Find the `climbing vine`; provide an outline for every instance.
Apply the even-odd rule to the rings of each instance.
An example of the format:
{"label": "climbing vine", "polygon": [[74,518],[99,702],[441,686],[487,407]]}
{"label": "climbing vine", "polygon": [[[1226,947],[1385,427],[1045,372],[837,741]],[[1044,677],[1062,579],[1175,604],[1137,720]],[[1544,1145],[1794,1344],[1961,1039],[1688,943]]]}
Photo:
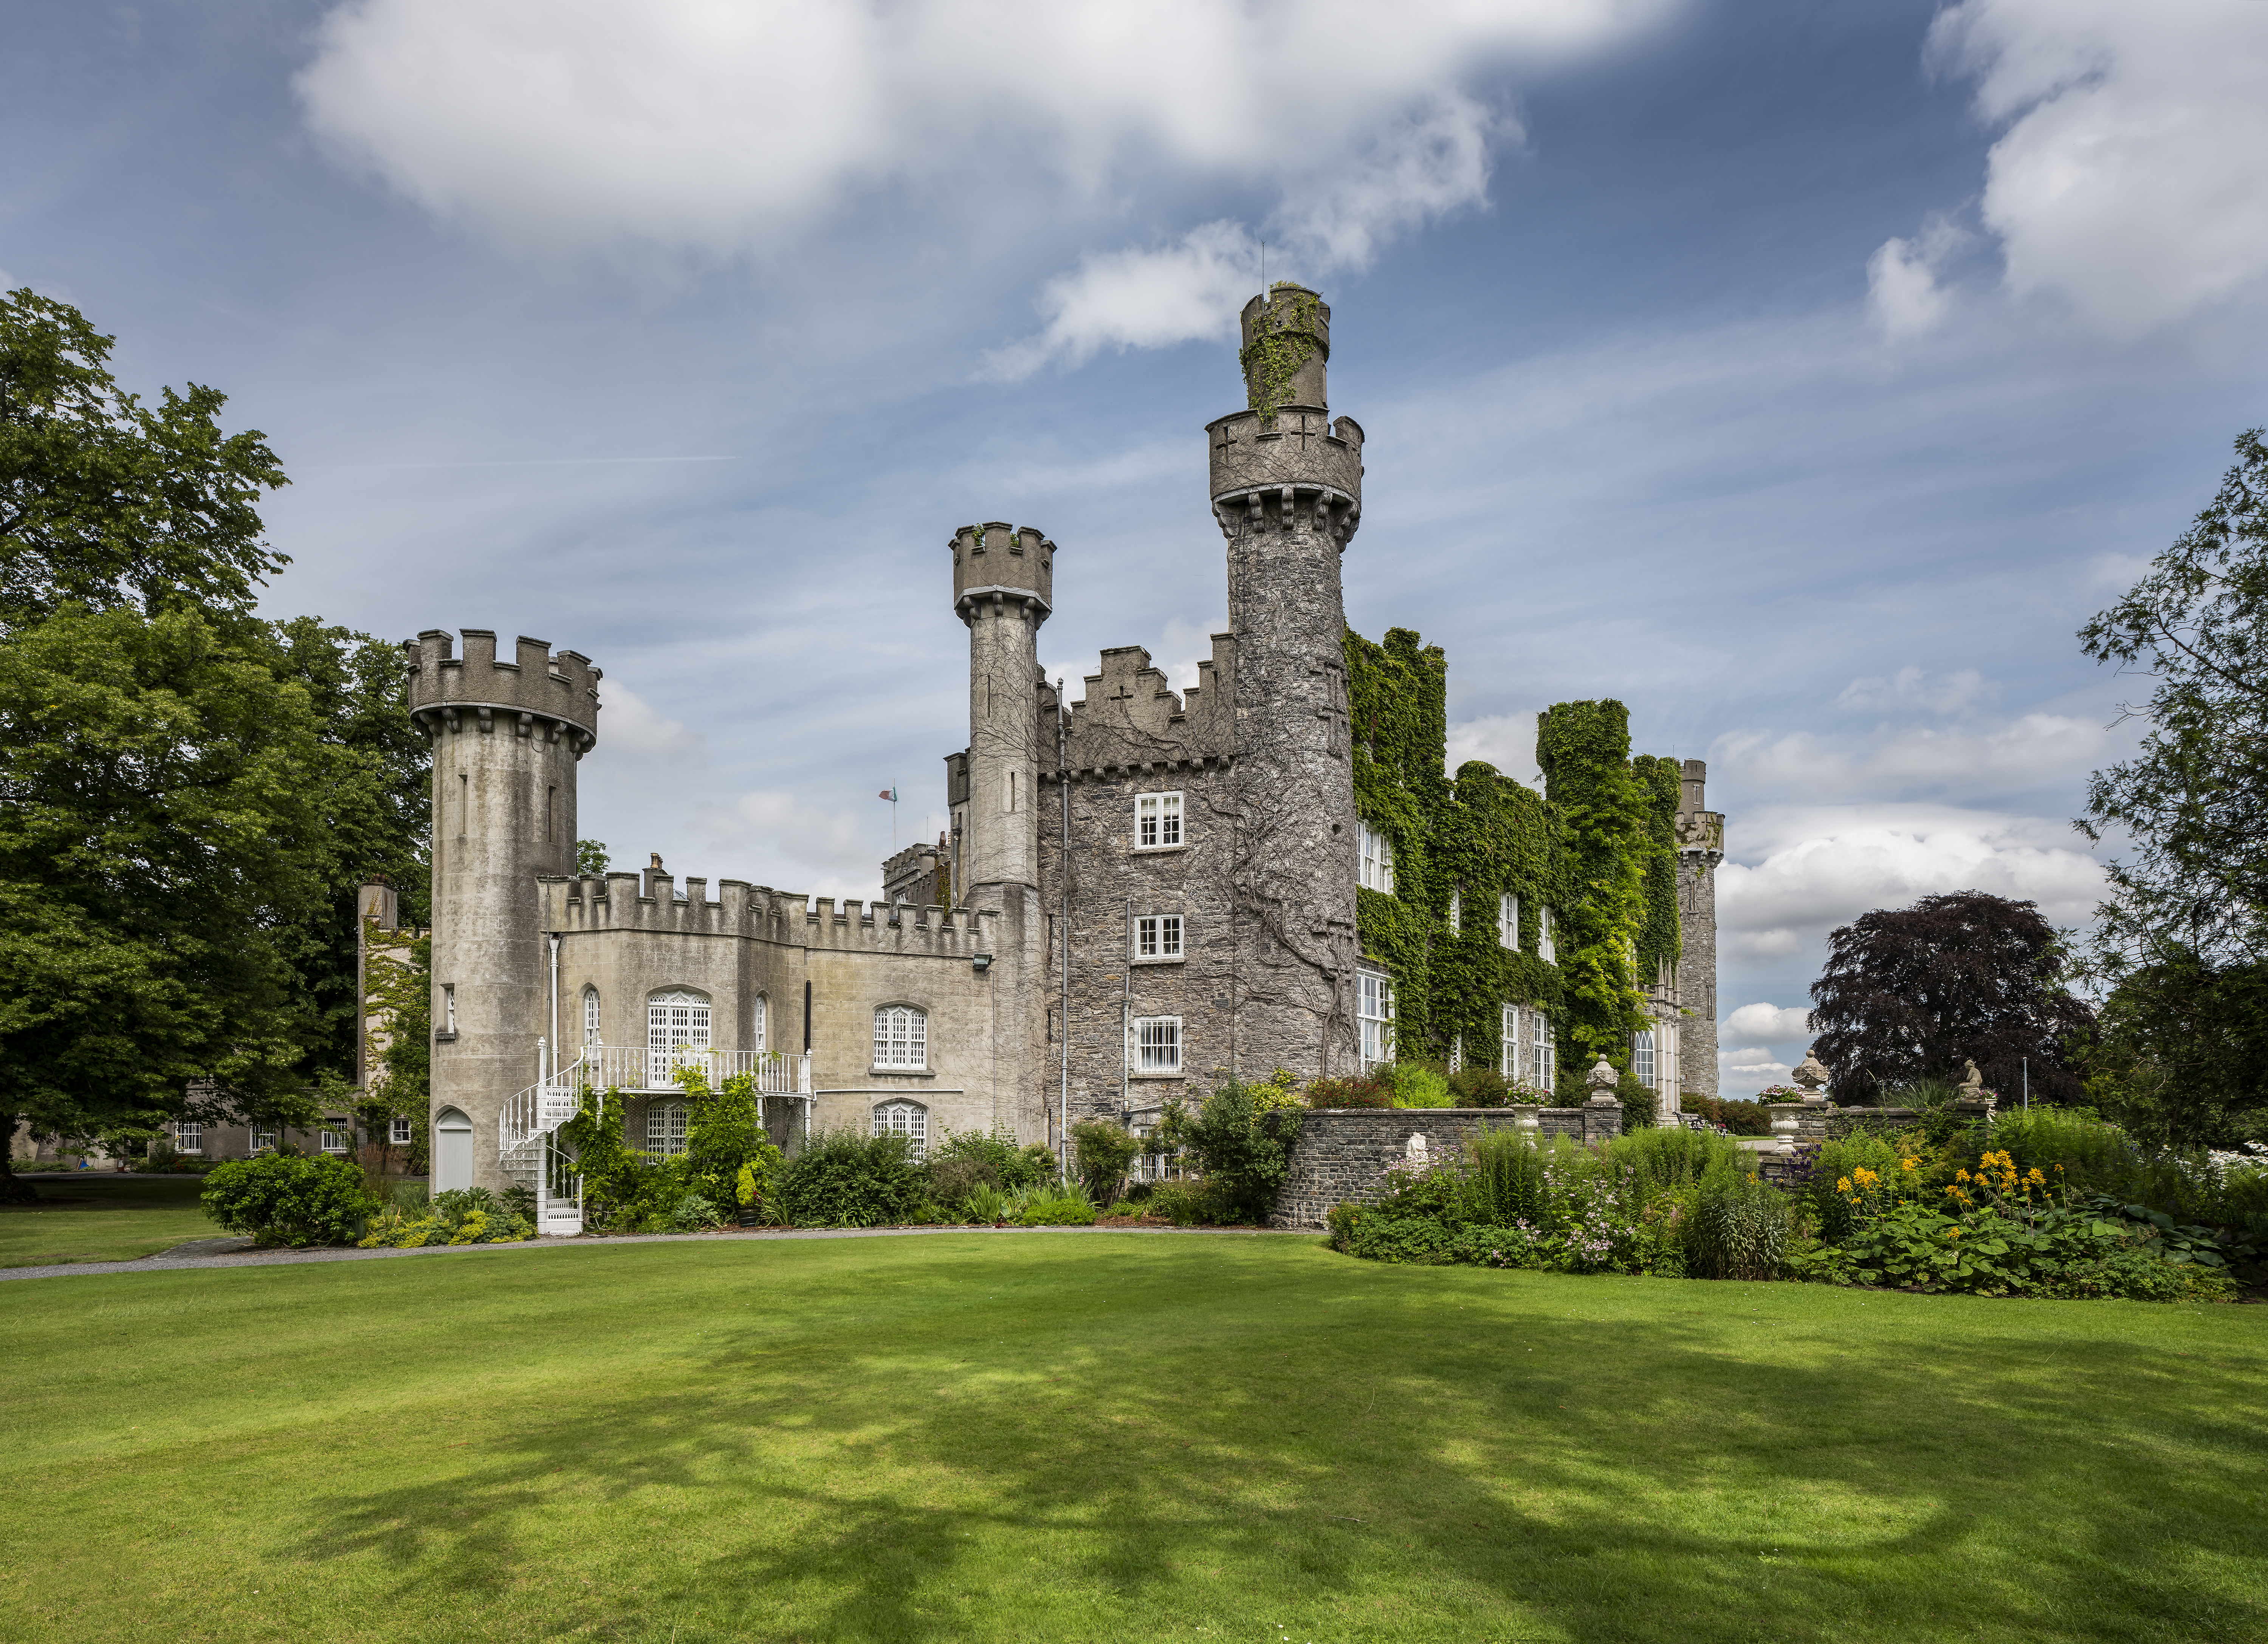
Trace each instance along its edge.
{"label": "climbing vine", "polygon": [[1253,339],[1241,351],[1239,358],[1247,380],[1248,407],[1270,423],[1288,399],[1297,373],[1319,350],[1320,298],[1291,282],[1278,282],[1255,321]]}
{"label": "climbing vine", "polygon": [[[1679,795],[1675,761],[1630,756],[1625,709],[1616,702],[1558,704],[1539,720],[1538,756],[1547,778],[1544,795],[1476,760],[1446,774],[1446,655],[1409,630],[1391,629],[1380,644],[1349,630],[1346,640],[1355,798],[1360,818],[1391,843],[1394,890],[1359,889],[1357,925],[1363,955],[1394,977],[1398,1055],[1444,1062],[1461,1042],[1468,1063],[1495,1064],[1506,1002],[1542,1010],[1560,1030],[1562,1087],[1576,1086],[1598,1054],[1626,1070],[1629,1032],[1644,1025],[1640,985],[1678,956],[1674,819]],[[1504,946],[1498,927],[1501,896],[1517,897],[1518,948]],[[1554,912],[1556,963],[1540,957],[1541,918],[1545,907]]]}

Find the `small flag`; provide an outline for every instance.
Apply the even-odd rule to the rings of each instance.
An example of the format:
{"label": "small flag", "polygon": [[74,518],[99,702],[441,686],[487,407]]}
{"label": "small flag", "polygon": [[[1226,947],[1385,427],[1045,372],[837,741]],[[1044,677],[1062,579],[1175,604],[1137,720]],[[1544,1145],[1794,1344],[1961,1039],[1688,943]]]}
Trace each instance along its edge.
{"label": "small flag", "polygon": [[898,801],[899,795],[893,786],[880,791],[878,797],[882,800],[895,803]]}

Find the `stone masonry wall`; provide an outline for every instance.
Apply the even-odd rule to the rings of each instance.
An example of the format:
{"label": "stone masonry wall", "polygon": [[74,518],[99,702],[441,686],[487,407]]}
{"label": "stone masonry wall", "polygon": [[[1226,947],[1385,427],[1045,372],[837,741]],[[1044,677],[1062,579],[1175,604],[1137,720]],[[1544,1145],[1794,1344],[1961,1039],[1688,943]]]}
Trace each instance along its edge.
{"label": "stone masonry wall", "polygon": [[[1512,1111],[1501,1109],[1349,1109],[1305,1112],[1270,1225],[1283,1228],[1322,1228],[1334,1204],[1373,1202],[1384,1195],[1386,1169],[1406,1160],[1410,1136],[1422,1133],[1434,1159],[1455,1152],[1484,1129],[1508,1129],[1515,1123]],[[1602,1106],[1543,1110],[1539,1117],[1539,1133],[1596,1142],[1620,1133],[1620,1107]]]}

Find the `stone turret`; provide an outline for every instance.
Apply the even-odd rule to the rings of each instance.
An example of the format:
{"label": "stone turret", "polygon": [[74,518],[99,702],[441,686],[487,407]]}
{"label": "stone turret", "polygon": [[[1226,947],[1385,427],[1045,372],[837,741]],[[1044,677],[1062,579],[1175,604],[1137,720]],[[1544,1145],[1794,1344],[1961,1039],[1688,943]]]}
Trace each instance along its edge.
{"label": "stone turret", "polygon": [[962,528],[952,540],[954,608],[970,633],[968,795],[961,849],[961,881],[972,895],[979,886],[1010,884],[1037,887],[1035,795],[1038,770],[1038,693],[1042,680],[1036,655],[1036,630],[1051,612],[1053,543],[1036,529],[991,522]]}
{"label": "stone turret", "polygon": [[1212,508],[1226,540],[1230,624],[1234,635],[1233,719],[1237,753],[1230,788],[1240,1022],[1239,1072],[1255,1078],[1280,1065],[1304,1078],[1351,1072],[1356,1057],[1354,990],[1357,823],[1351,784],[1340,557],[1360,518],[1362,429],[1350,417],[1330,421],[1326,400],[1330,310],[1313,291],[1285,282],[1248,303],[1241,314],[1247,408],[1207,424]]}
{"label": "stone turret", "polygon": [[497,1115],[503,1102],[539,1078],[537,1040],[548,1018],[548,966],[536,881],[575,868],[577,762],[596,743],[599,670],[573,651],[552,653],[547,641],[519,638],[511,660],[499,658],[493,631],[468,629],[460,660],[446,630],[427,630],[408,644],[410,717],[432,740],[432,910],[434,1186],[502,1186]]}
{"label": "stone turret", "polygon": [[1678,890],[1682,944],[1678,970],[1680,999],[1689,1014],[1680,1026],[1682,1089],[1713,1098],[1718,1091],[1717,933],[1714,898],[1714,872],[1723,860],[1724,815],[1706,809],[1705,761],[1683,761],[1681,775],[1681,805],[1674,824],[1679,845]]}

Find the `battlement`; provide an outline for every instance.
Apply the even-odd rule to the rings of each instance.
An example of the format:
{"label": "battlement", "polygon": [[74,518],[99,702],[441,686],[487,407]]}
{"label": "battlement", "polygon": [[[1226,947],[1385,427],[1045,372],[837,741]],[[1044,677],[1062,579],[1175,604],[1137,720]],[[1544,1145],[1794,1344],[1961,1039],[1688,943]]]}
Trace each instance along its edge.
{"label": "battlement", "polygon": [[463,629],[464,656],[455,658],[452,636],[446,630],[426,630],[403,645],[409,666],[409,707],[412,719],[432,736],[452,729],[493,733],[500,725],[521,735],[541,734],[549,741],[568,738],[578,756],[595,744],[600,671],[581,654],[564,649],[553,655],[547,641],[522,637],[516,640],[514,660],[499,659],[494,630]]}
{"label": "battlement", "polygon": [[1351,417],[1330,420],[1324,408],[1292,404],[1282,407],[1271,417],[1250,409],[1226,416],[1208,424],[1211,491],[1217,514],[1239,505],[1256,514],[1269,506],[1321,508],[1351,532],[1360,510],[1364,431]]}
{"label": "battlement", "polygon": [[968,961],[975,953],[996,950],[998,910],[951,910],[934,905],[916,906],[809,896],[729,879],[719,881],[712,900],[705,879],[688,878],[681,899],[669,875],[615,873],[604,877],[541,878],[544,928],[571,933],[611,930],[765,940],[782,945],[838,951],[891,952]]}
{"label": "battlement", "polygon": [[[1071,703],[1067,761],[1072,771],[1226,757],[1233,752],[1234,739],[1230,684],[1234,674],[1235,639],[1226,633],[1213,635],[1214,655],[1198,664],[1199,681],[1184,694],[1174,692],[1144,646],[1116,647],[1101,652],[1101,671],[1085,678],[1085,697]],[[1042,739],[1042,767],[1053,772],[1053,737]],[[1042,709],[1053,707],[1054,692],[1043,691]]]}
{"label": "battlement", "polygon": [[947,543],[954,556],[954,608],[965,623],[972,621],[980,605],[1013,605],[1032,614],[1035,628],[1052,612],[1052,564],[1057,546],[1036,529],[997,521],[961,527]]}

